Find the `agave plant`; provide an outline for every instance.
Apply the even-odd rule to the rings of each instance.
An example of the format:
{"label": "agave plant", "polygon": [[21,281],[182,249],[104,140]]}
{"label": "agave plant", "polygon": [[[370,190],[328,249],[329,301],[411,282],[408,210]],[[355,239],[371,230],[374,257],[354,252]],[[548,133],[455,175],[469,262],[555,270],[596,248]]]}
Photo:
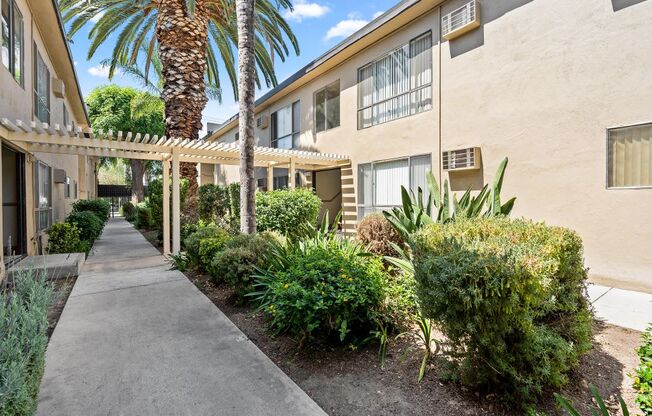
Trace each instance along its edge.
{"label": "agave plant", "polygon": [[453,221],[458,217],[470,218],[484,216],[509,215],[513,207],[516,198],[512,198],[503,204],[501,200],[501,191],[508,158],[504,158],[498,166],[492,186],[485,184],[478,194],[473,197],[471,188],[468,188],[459,200],[456,195],[449,191],[448,181],[444,180],[443,194],[432,172],[428,172],[426,177],[429,192],[424,204],[424,197],[423,190],[419,187],[416,196],[405,188],[401,186],[402,206],[393,208],[389,211],[384,211],[384,215],[399,233],[405,238],[427,224],[435,222],[442,223]]}

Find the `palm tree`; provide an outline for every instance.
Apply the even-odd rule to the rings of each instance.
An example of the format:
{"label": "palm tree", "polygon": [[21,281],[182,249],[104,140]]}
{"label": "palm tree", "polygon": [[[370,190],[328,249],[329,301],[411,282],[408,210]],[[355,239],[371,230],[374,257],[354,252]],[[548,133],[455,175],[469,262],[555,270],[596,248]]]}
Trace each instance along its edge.
{"label": "palm tree", "polygon": [[254,152],[255,75],[254,9],[256,0],[237,0],[238,57],[239,130],[240,144],[240,211],[241,233],[250,234],[256,232],[255,204]]}
{"label": "palm tree", "polygon": [[[92,0],[59,0],[64,20],[69,26],[67,37],[71,38],[92,19],[97,20],[88,35],[91,40],[87,59],[92,58],[99,47],[107,41],[115,42],[110,60],[109,73],[110,79],[120,65],[142,65],[146,78],[156,50],[160,59],[163,82],[162,97],[165,103],[166,133],[167,137],[198,139],[198,133],[201,128],[201,114],[207,102],[206,84],[220,90],[220,69],[226,71],[237,100],[237,81],[234,50],[238,40],[237,22],[235,8],[236,0]],[[255,75],[256,85],[261,88],[261,77],[267,86],[276,85],[276,81],[271,54],[283,60],[290,54],[289,45],[298,55],[299,51],[297,40],[282,15],[282,9],[292,9],[291,0],[257,0],[254,7],[253,32],[252,36],[254,60],[258,70]],[[182,166],[182,175],[190,181],[192,189],[196,186],[196,171],[193,164]]]}

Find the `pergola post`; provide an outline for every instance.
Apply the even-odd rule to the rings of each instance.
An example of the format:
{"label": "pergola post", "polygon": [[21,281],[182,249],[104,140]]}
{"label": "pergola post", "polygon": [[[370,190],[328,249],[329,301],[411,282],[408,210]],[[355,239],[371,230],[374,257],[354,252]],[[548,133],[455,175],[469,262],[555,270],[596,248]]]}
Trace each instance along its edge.
{"label": "pergola post", "polygon": [[288,179],[289,187],[290,189],[294,189],[296,185],[295,183],[296,179],[296,173],[295,162],[294,158],[290,158],[289,171],[289,181]]}
{"label": "pergola post", "polygon": [[162,160],[163,168],[163,249],[164,255],[168,256],[171,253],[170,248],[170,183],[169,174],[170,164],[168,159]]}
{"label": "pergola post", "polygon": [[267,168],[267,191],[271,191],[274,189],[273,178],[274,178],[273,171],[273,165],[269,164]]}
{"label": "pergola post", "polygon": [[174,146],[172,153],[172,179],[173,183],[172,200],[172,250],[174,254],[178,254],[181,250],[180,237],[180,181],[180,166],[178,150]]}

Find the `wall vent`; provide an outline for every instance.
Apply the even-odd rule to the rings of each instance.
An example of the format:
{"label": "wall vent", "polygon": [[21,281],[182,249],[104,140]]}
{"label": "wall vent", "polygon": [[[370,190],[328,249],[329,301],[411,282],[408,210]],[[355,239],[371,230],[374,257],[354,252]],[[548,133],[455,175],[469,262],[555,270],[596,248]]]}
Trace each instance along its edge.
{"label": "wall vent", "polygon": [[64,98],[65,96],[65,86],[64,82],[60,79],[53,77],[52,76],[51,85],[52,91],[53,95],[54,95],[59,98]]}
{"label": "wall vent", "polygon": [[468,148],[448,151],[443,152],[442,158],[443,168],[444,171],[449,171],[468,170],[479,169],[481,160],[479,147]]}
{"label": "wall vent", "polygon": [[464,34],[480,26],[479,7],[476,0],[472,0],[459,8],[443,16],[441,24],[442,30],[442,35],[446,40],[451,40]]}
{"label": "wall vent", "polygon": [[266,129],[269,125],[269,117],[266,115],[261,115],[263,116],[259,116],[256,120],[256,127],[260,129]]}

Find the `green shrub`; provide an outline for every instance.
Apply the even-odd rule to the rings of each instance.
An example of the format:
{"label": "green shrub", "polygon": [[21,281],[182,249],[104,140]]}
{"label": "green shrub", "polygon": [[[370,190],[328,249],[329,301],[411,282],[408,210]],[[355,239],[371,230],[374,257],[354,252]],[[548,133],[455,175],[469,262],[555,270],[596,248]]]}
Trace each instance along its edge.
{"label": "green shrub", "polygon": [[643,344],[637,350],[640,360],[640,364],[635,370],[634,387],[637,392],[636,402],[645,415],[652,415],[652,324],[643,334]]}
{"label": "green shrub", "polygon": [[90,211],[72,211],[66,219],[66,223],[74,224],[79,230],[81,240],[89,242],[90,246],[101,235],[103,228],[103,223],[96,214]]}
{"label": "green shrub", "polygon": [[199,247],[198,251],[200,267],[204,270],[210,271],[210,267],[214,258],[224,247],[230,237],[228,233],[224,232],[218,232],[212,237],[201,239],[199,242]]}
{"label": "green shrub", "polygon": [[53,224],[47,231],[48,237],[48,244],[47,249],[49,254],[66,253],[85,252],[86,246],[83,246],[80,237],[80,231],[75,224],[63,222]]}
{"label": "green shrub", "polygon": [[300,232],[302,224],[316,224],[318,220],[319,209],[321,205],[321,201],[312,190],[303,188],[295,189],[283,189],[265,192],[258,192],[256,195],[256,206],[257,226],[259,231],[275,231],[284,235],[293,236]]}
{"label": "green shrub", "polygon": [[[151,211],[151,223],[150,227],[161,230],[163,226],[163,191],[162,180],[158,179],[154,179],[148,183],[148,195],[146,199],[146,205]],[[189,186],[189,183],[187,179],[180,179],[180,205],[183,213],[183,210]],[[170,184],[170,213],[172,213],[172,184]],[[172,221],[172,215],[170,215],[170,221]]]}
{"label": "green shrub", "polygon": [[80,200],[76,201],[73,205],[73,212],[78,212],[89,211],[94,213],[103,223],[107,221],[109,217],[111,209],[111,205],[108,201],[101,199],[93,199],[91,200]]}
{"label": "green shrub", "polygon": [[269,269],[256,272],[255,278],[257,291],[251,295],[261,303],[261,307],[270,317],[270,325],[277,332],[287,332],[301,336],[302,340],[334,338],[342,342],[358,342],[369,335],[369,331],[375,326],[378,311],[384,299],[386,279],[381,259],[371,256],[362,256],[362,246],[352,240],[317,237],[298,242],[290,240],[285,244],[275,244],[271,251]]}
{"label": "green shrub", "polygon": [[148,229],[152,228],[153,224],[152,211],[150,207],[144,202],[142,202],[137,205],[136,210],[136,219],[134,223],[135,226],[140,229]]}
{"label": "green shrub", "polygon": [[591,348],[591,311],[584,295],[586,276],[583,259],[581,239],[572,231],[539,223],[497,217],[495,218],[459,219],[446,225],[430,224],[414,235],[411,244],[413,249],[417,297],[426,317],[435,320],[448,339],[453,373],[464,384],[499,394],[516,405],[527,406],[537,399],[545,385],[559,387],[568,381],[568,372],[577,366],[579,356]]}
{"label": "green shrub", "polygon": [[30,415],[35,413],[39,386],[44,369],[46,348],[48,341],[46,331],[48,327],[48,309],[53,300],[53,289],[46,281],[45,277],[32,271],[23,273],[16,277],[13,292],[0,292],[0,414],[9,416]]}
{"label": "green shrub", "polygon": [[376,254],[384,256],[397,256],[396,250],[392,247],[391,243],[401,246],[404,244],[403,240],[401,236],[383,214],[379,213],[373,213],[363,218],[357,226],[357,237],[361,243],[365,245],[370,252]]}
{"label": "green shrub", "polygon": [[184,245],[189,259],[192,265],[198,267],[202,266],[200,255],[200,244],[202,240],[212,238],[223,238],[228,239],[228,233],[224,230],[214,224],[210,223],[208,224],[199,224],[196,230],[188,235],[184,240]]}
{"label": "green shrub", "polygon": [[127,221],[131,222],[135,221],[136,209],[136,207],[132,202],[128,201],[122,205],[122,212],[124,216]]}
{"label": "green shrub", "polygon": [[207,221],[211,221],[215,222],[227,216],[229,212],[230,204],[228,187],[214,184],[208,184],[198,187],[198,211],[201,219]]}
{"label": "green shrub", "polygon": [[226,243],[224,249],[215,256],[208,270],[214,282],[217,283],[223,281],[235,289],[236,294],[240,300],[253,289],[253,277],[256,267],[261,270],[265,270],[269,264],[267,257],[274,242],[278,242],[278,238],[272,233],[263,232],[255,235],[248,235],[242,234],[233,238]]}

